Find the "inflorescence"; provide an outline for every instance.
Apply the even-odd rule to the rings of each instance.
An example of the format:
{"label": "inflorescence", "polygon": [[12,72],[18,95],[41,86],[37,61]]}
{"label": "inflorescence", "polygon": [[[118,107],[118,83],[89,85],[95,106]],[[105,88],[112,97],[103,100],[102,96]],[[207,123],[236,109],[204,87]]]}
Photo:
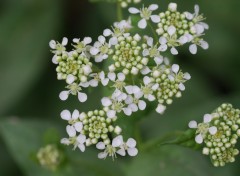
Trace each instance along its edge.
{"label": "inflorescence", "polygon": [[[150,25],[155,24],[156,33],[153,36],[160,36],[157,39],[150,36],[142,36],[137,33],[131,33],[132,26],[131,19],[115,22],[111,29],[105,29],[96,42],[92,44],[92,40],[89,36],[82,39],[75,38],[72,43],[73,51],[67,51],[66,46],[68,42],[68,38],[63,38],[62,42],[50,41],[50,46],[54,55],[52,60],[57,66],[56,70],[58,80],[65,80],[67,84],[66,90],[62,91],[59,96],[62,101],[67,100],[70,95],[78,96],[79,101],[83,102],[87,101],[87,95],[84,91],[90,87],[97,87],[101,85],[110,89],[111,93],[101,99],[102,109],[86,112],[80,112],[76,109],[72,114],[67,110],[62,111],[61,118],[69,122],[66,128],[69,138],[63,138],[61,142],[67,145],[73,145],[74,149],[78,147],[83,153],[86,146],[96,145],[96,149],[105,150],[97,157],[102,158],[109,156],[114,157],[118,154],[124,156],[128,153],[131,157],[137,155],[136,141],[130,137],[125,143],[122,134],[121,136],[122,128],[116,125],[119,113],[123,113],[127,116],[131,116],[135,112],[145,110],[148,102],[157,102],[156,111],[161,114],[165,111],[166,107],[173,102],[174,97],[179,98],[185,89],[184,83],[191,78],[190,74],[182,71],[177,64],[170,64],[169,59],[163,56],[169,47],[172,54],[178,54],[177,47],[191,42],[190,49],[191,53],[196,54],[196,44],[207,50],[208,44],[201,38],[207,28],[207,24],[203,23],[203,16],[198,14],[198,6],[195,6],[195,13],[192,14],[188,12],[181,13],[177,11],[177,5],[174,3],[170,3],[167,11],[154,16],[153,12],[158,9],[158,5],[154,4],[140,9],[133,8],[129,8],[129,12],[133,14],[139,14],[142,19],[138,23],[138,28],[143,29]],[[105,65],[104,70],[98,66],[102,61]],[[130,2],[121,0],[122,4]]]}
{"label": "inflorescence", "polygon": [[235,156],[239,154],[239,150],[236,147],[237,141],[240,136],[240,109],[234,109],[231,104],[223,104],[215,110],[212,114],[208,114],[204,115],[204,121],[198,125],[196,121],[192,121],[188,124],[190,128],[196,129],[196,134],[195,141],[199,144],[203,143],[203,147],[202,151],[204,155],[209,155],[214,166],[218,167],[219,166],[223,166],[228,163],[235,161]]}

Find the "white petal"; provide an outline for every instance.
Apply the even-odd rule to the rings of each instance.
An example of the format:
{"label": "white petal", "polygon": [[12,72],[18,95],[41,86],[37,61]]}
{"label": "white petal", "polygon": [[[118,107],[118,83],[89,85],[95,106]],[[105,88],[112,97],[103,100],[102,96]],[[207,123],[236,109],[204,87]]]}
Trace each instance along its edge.
{"label": "white petal", "polygon": [[125,115],[130,116],[132,114],[132,110],[129,108],[123,108],[123,111]]}
{"label": "white petal", "polygon": [[98,142],[96,146],[97,149],[101,150],[105,149],[105,145],[104,142]]}
{"label": "white petal", "polygon": [[159,84],[157,83],[152,86],[152,90],[156,91],[159,87]]}
{"label": "white petal", "polygon": [[77,132],[81,132],[83,127],[83,126],[82,122],[76,122],[74,125],[75,129]]}
{"label": "white petal", "polygon": [[150,94],[148,96],[148,100],[150,101],[154,101],[156,99],[154,95]]}
{"label": "white petal", "polygon": [[109,41],[110,45],[115,45],[119,42],[118,41],[117,37],[112,37]]}
{"label": "white petal", "polygon": [[140,110],[144,110],[146,107],[146,102],[142,100],[139,100],[138,105],[138,106]]}
{"label": "white petal", "polygon": [[86,88],[89,87],[89,82],[81,82],[79,85],[82,87]]}
{"label": "white petal", "polygon": [[213,126],[209,128],[209,132],[211,135],[215,135],[217,132],[217,128],[214,126]]}
{"label": "white petal", "polygon": [[77,141],[81,144],[85,143],[86,141],[86,136],[82,134],[79,134],[78,138],[77,136]]}
{"label": "white petal", "polygon": [[114,147],[118,147],[123,144],[123,138],[120,134],[119,136],[115,137],[112,142],[112,146]]}
{"label": "white petal", "polygon": [[64,101],[68,98],[69,94],[69,91],[63,91],[59,94],[59,98],[63,101]]}
{"label": "white petal", "polygon": [[55,40],[51,40],[49,43],[50,48],[55,49],[56,49],[56,41]]}
{"label": "white petal", "polygon": [[184,91],[185,89],[185,87],[183,83],[180,83],[179,86],[178,86],[181,91]]}
{"label": "white petal", "polygon": [[151,81],[150,77],[146,76],[143,78],[143,81],[146,86],[147,85],[151,82]]}
{"label": "white petal", "polygon": [[173,26],[169,26],[167,30],[169,35],[171,36],[176,33],[176,28]]}
{"label": "white petal", "polygon": [[62,41],[62,45],[65,46],[67,45],[68,41],[68,40],[65,36]]}
{"label": "white petal", "polygon": [[84,93],[78,92],[78,98],[80,102],[85,102],[87,99],[87,95]]}
{"label": "white petal", "polygon": [[179,65],[175,64],[173,64],[172,67],[172,71],[177,74],[179,70]]}
{"label": "white petal", "polygon": [[195,15],[198,16],[199,12],[199,5],[196,4],[194,7]]}
{"label": "white petal", "polygon": [[157,23],[161,22],[160,21],[160,19],[159,15],[151,15],[150,17],[152,21],[152,22]]}
{"label": "white petal", "polygon": [[90,49],[90,53],[94,56],[98,54],[99,53],[99,49],[95,47],[93,47]]}
{"label": "white petal", "polygon": [[189,50],[192,54],[196,54],[197,52],[197,48],[196,44],[193,44],[189,46]]}
{"label": "white petal", "polygon": [[85,145],[83,144],[79,144],[78,147],[82,153],[83,152],[85,151]]}
{"label": "white petal", "polygon": [[68,84],[72,84],[74,82],[75,78],[74,76],[70,74],[71,75],[67,75],[67,77],[66,81]]}
{"label": "white petal", "polygon": [[179,43],[183,45],[184,44],[188,42],[188,38],[185,36],[181,36],[179,39]]}
{"label": "white petal", "polygon": [[104,44],[106,40],[104,36],[99,36],[98,39],[101,44]]}
{"label": "white petal", "polygon": [[197,122],[195,121],[190,121],[188,125],[190,129],[191,128],[197,128]]}
{"label": "white petal", "polygon": [[173,82],[175,79],[176,78],[172,75],[168,75],[168,79]]}
{"label": "white petal", "polygon": [[146,66],[144,67],[143,68],[141,71],[142,74],[145,75],[151,72],[151,69],[150,71],[149,67]]}
{"label": "white petal", "polygon": [[102,85],[105,86],[108,84],[109,80],[110,79],[106,78],[102,80],[101,81]]}
{"label": "white petal", "polygon": [[199,134],[195,137],[195,141],[199,144],[203,143],[203,138],[201,134]]}
{"label": "white petal", "polygon": [[140,99],[143,95],[143,92],[142,91],[138,91],[138,92],[134,94],[134,96],[136,99]]}
{"label": "white petal", "polygon": [[73,41],[75,43],[77,43],[81,40],[78,38],[74,38]]}
{"label": "white petal", "polygon": [[131,156],[136,156],[138,153],[138,149],[134,148],[129,148],[127,151],[130,157]]}
{"label": "white petal", "polygon": [[133,94],[137,94],[141,89],[137,86],[132,86]]}
{"label": "white petal", "polygon": [[192,16],[194,15],[188,12],[184,12],[185,15],[188,20],[194,19],[192,18],[195,16]]}
{"label": "white petal", "polygon": [[98,81],[94,79],[93,79],[89,81],[90,86],[95,87],[99,86],[98,85]]}
{"label": "white petal", "polygon": [[70,140],[67,138],[62,138],[60,142],[61,144],[68,145],[70,144]]}
{"label": "white petal", "polygon": [[129,138],[126,143],[127,146],[131,148],[137,147],[136,146],[136,140],[132,138]]}
{"label": "white petal", "polygon": [[166,38],[162,36],[162,37],[159,38],[159,43],[162,44],[162,45],[167,43],[167,39]]}
{"label": "white petal", "polygon": [[147,23],[145,19],[141,19],[138,23],[138,27],[142,29],[145,29],[147,25]]}
{"label": "white petal", "polygon": [[158,49],[158,50],[163,52],[167,50],[168,47],[167,44],[161,44],[159,48]]}
{"label": "white petal", "polygon": [[85,45],[90,44],[92,42],[92,38],[90,37],[85,37],[83,41]]}
{"label": "white petal", "polygon": [[160,103],[156,109],[156,112],[160,113],[158,114],[163,114],[166,109],[166,106],[165,106],[161,104]]}
{"label": "white petal", "polygon": [[152,37],[148,37],[147,39],[147,43],[149,46],[153,46],[153,38]]}
{"label": "white petal", "polygon": [[112,33],[113,32],[109,29],[105,29],[103,32],[103,35],[106,36],[106,37],[111,35]]}
{"label": "white petal", "polygon": [[149,55],[149,50],[148,49],[144,49],[142,53],[144,57]]}
{"label": "white petal", "polygon": [[101,159],[103,159],[107,157],[107,153],[103,152],[102,152],[98,154],[98,158]]}
{"label": "white petal", "polygon": [[127,10],[132,14],[136,14],[141,12],[136,8],[132,7]]}
{"label": "white petal", "polygon": [[108,73],[108,77],[111,81],[115,81],[116,77],[116,74],[114,72],[110,72]]}
{"label": "white petal", "polygon": [[157,4],[153,4],[149,6],[148,9],[149,10],[153,11],[157,9],[158,9],[158,5]]}
{"label": "white petal", "polygon": [[74,127],[69,125],[66,127],[67,134],[68,132],[69,137],[75,137],[76,135],[76,131]]}
{"label": "white petal", "polygon": [[89,75],[92,71],[91,67],[89,66],[91,65],[84,65],[83,67],[83,71],[85,75]]}
{"label": "white petal", "polygon": [[212,115],[208,114],[205,114],[204,117],[204,123],[208,123],[211,122],[212,118]]}
{"label": "white petal", "polygon": [[209,48],[209,44],[205,41],[203,41],[203,40],[199,42],[201,47],[206,50],[207,49]]}
{"label": "white petal", "polygon": [[113,118],[116,117],[116,111],[112,110],[109,110],[107,113],[107,117],[109,118]]}
{"label": "white petal", "polygon": [[69,120],[67,121],[71,120],[71,114],[69,110],[63,110],[60,115],[63,120]]}
{"label": "white petal", "polygon": [[102,105],[106,107],[110,106],[112,104],[112,100],[111,102],[110,98],[105,97],[101,99]]}
{"label": "white petal", "polygon": [[198,35],[203,33],[204,31],[204,26],[200,25],[202,24],[197,24],[195,25],[196,31],[196,32]]}
{"label": "white petal", "polygon": [[162,64],[163,60],[163,57],[155,57],[154,60],[157,65],[158,65]]}
{"label": "white petal", "polygon": [[124,148],[120,148],[117,152],[118,154],[122,156],[126,156],[126,150],[125,152]]}
{"label": "white petal", "polygon": [[133,95],[133,86],[129,85],[130,86],[126,86],[124,87],[127,93],[131,95],[132,93]]}
{"label": "white petal", "polygon": [[119,81],[124,81],[125,79],[125,75],[122,73],[118,73],[117,76]]}
{"label": "white petal", "polygon": [[191,75],[188,73],[184,73],[184,77],[182,77],[186,80],[190,80],[191,79]]}
{"label": "white petal", "polygon": [[74,120],[78,119],[80,114],[78,110],[74,110],[72,114],[72,119]]}
{"label": "white petal", "polygon": [[57,57],[57,55],[54,55],[52,58],[52,63],[57,64],[58,64]]}
{"label": "white petal", "polygon": [[173,55],[177,55],[178,53],[177,49],[174,47],[171,48],[171,52]]}
{"label": "white petal", "polygon": [[133,103],[129,105],[129,107],[133,112],[137,112],[138,110],[138,106],[135,104]]}

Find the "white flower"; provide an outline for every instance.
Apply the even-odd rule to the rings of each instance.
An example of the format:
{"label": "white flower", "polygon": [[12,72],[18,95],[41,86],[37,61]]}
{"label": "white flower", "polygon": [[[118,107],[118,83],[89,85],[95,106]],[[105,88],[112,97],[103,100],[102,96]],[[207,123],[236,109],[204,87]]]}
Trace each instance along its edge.
{"label": "white flower", "polygon": [[176,28],[173,26],[169,26],[167,32],[168,32],[168,36],[166,37],[163,36],[159,38],[160,47],[159,48],[160,51],[166,51],[168,48],[169,45],[171,48],[170,50],[173,55],[177,55],[178,53],[177,49],[174,47],[178,46],[178,41],[175,34],[176,34]]}
{"label": "white flower", "polygon": [[80,122],[78,121],[80,114],[78,110],[74,110],[72,114],[71,114],[69,110],[63,110],[60,115],[63,120],[67,120],[70,124],[73,124],[73,126],[77,132],[81,132],[83,127],[83,126],[82,122]]}
{"label": "white flower", "polygon": [[104,150],[104,151],[98,154],[98,158],[100,159],[104,159],[108,156],[112,157],[112,159],[116,158],[117,148],[119,148],[123,143],[123,138],[121,135],[116,137],[112,140],[112,144],[110,145],[104,145],[106,144],[102,142],[98,142],[96,146],[96,148],[100,150]]}
{"label": "white flower", "polygon": [[123,20],[119,22],[115,22],[114,24],[114,28],[115,27],[121,30],[127,31],[132,28],[132,22],[130,17],[129,16],[128,20]]}
{"label": "white flower", "polygon": [[192,54],[196,54],[197,52],[197,45],[201,47],[205,50],[209,48],[209,44],[205,41],[203,40],[199,40],[201,41],[198,41],[194,43],[189,46],[189,50]]}
{"label": "white flower", "polygon": [[90,37],[86,37],[82,40],[84,41],[80,41],[80,39],[78,38],[74,38],[73,41],[76,45],[73,45],[78,53],[85,55],[87,57],[89,57],[89,53],[88,53],[91,47],[89,44],[92,42],[92,38]]}
{"label": "white flower", "polygon": [[149,48],[144,49],[142,54],[143,54],[144,57],[149,56],[153,58],[155,58],[153,59],[159,62],[160,65],[162,61],[162,56],[160,54],[160,46],[158,49],[156,45],[154,47],[153,42],[153,38],[151,37],[147,37],[147,45],[151,47]]}
{"label": "white flower", "polygon": [[54,50],[51,51],[55,54],[54,55],[52,59],[52,61],[54,64],[58,64],[57,60],[57,56],[62,54],[65,53],[66,53],[66,49],[65,46],[67,45],[68,41],[68,40],[65,36],[62,40],[62,43],[60,43],[54,40],[51,40],[49,43],[50,48]]}
{"label": "white flower", "polygon": [[87,99],[87,94],[86,94],[80,91],[82,90],[81,86],[86,86],[87,88],[88,84],[84,83],[82,84],[81,82],[79,85],[75,83],[73,83],[74,79],[73,77],[74,77],[73,75],[69,75],[67,79],[67,83],[70,84],[66,87],[70,90],[64,91],[63,91],[59,94],[59,98],[63,101],[67,100],[69,95],[70,94],[74,95],[78,95],[78,98],[80,102],[85,102]]}
{"label": "white flower", "polygon": [[203,140],[207,134],[208,133],[212,134],[210,135],[215,135],[217,132],[217,128],[214,126],[210,126],[210,124],[209,124],[211,121],[213,117],[209,114],[205,114],[203,118],[203,123],[199,123],[199,124],[195,121],[190,121],[188,126],[193,129],[197,129],[196,133],[199,134],[195,137],[195,141],[199,144],[200,144],[204,141]]}
{"label": "white flower", "polygon": [[145,29],[147,25],[147,20],[151,19],[151,21],[155,23],[159,23],[160,21],[160,17],[157,15],[152,15],[152,12],[158,9],[158,5],[157,4],[153,4],[148,7],[149,8],[143,7],[143,8],[139,10],[139,9],[133,7],[129,8],[129,12],[133,14],[138,14],[139,12],[142,19],[138,22],[138,27],[142,29]]}
{"label": "white flower", "polygon": [[152,83],[152,82],[151,78],[147,76],[146,75],[143,79],[144,86],[141,87],[141,92],[143,93],[144,97],[145,98],[149,100],[150,101],[154,101],[156,99],[154,95],[153,96],[153,92],[157,90],[159,88],[159,84],[155,83],[156,84]]}
{"label": "white flower", "polygon": [[95,56],[95,61],[98,62],[102,62],[103,60],[108,58],[108,54],[111,47],[111,44],[106,42],[106,38],[103,36],[99,36],[98,39],[98,41],[94,43],[94,46],[90,49],[90,53],[94,56]]}
{"label": "white flower", "polygon": [[93,87],[97,87],[99,82],[100,81],[104,87],[105,86],[108,84],[109,80],[109,78],[106,78],[105,75],[104,71],[99,72],[101,73],[94,73],[89,76],[95,78],[89,81],[89,85]]}
{"label": "white flower", "polygon": [[180,69],[179,65],[175,64],[173,64],[171,68],[172,73],[169,75],[168,76],[169,80],[171,81],[175,81],[179,83],[179,86],[178,86],[181,91],[184,91],[185,89],[185,87],[183,83],[187,80],[191,79],[191,77],[189,73],[185,73],[183,74],[180,70]]}
{"label": "white flower", "polygon": [[117,152],[119,155],[124,156],[126,155],[126,150],[128,154],[130,156],[136,156],[138,153],[138,149],[136,147],[136,142],[133,138],[129,138],[125,144],[125,142],[121,145],[119,150]]}
{"label": "white flower", "polygon": [[114,82],[114,85],[113,86],[117,89],[121,90],[122,91],[126,84],[124,81],[125,81],[126,76],[122,73],[121,72],[116,75],[117,74],[113,72],[109,72],[108,74],[108,78],[113,82]]}
{"label": "white flower", "polygon": [[157,109],[156,107],[156,112],[160,114],[163,114],[165,112],[166,108],[167,107],[161,104],[158,104]]}

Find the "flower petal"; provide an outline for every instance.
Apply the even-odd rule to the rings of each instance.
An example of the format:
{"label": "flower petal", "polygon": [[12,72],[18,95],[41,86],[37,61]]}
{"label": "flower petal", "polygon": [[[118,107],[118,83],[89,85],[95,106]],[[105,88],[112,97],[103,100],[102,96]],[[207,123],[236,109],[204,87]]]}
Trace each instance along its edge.
{"label": "flower petal", "polygon": [[147,85],[151,82],[151,81],[150,77],[146,76],[143,78],[143,81],[146,86]]}
{"label": "flower petal", "polygon": [[75,137],[76,135],[76,131],[74,127],[69,125],[67,125],[66,130],[70,138],[71,137]]}
{"label": "flower petal", "polygon": [[103,97],[101,100],[103,106],[107,107],[111,105],[112,103],[111,99],[107,97]]}
{"label": "flower petal", "polygon": [[67,75],[66,81],[68,84],[72,84],[74,82],[75,78],[73,75],[69,74],[70,75]]}
{"label": "flower petal", "polygon": [[65,36],[62,41],[62,45],[65,46],[67,45],[68,41],[68,40]]}
{"label": "flower petal", "polygon": [[196,54],[197,52],[197,45],[195,44],[193,44],[189,46],[189,50],[192,54]]}
{"label": "flower petal", "polygon": [[217,132],[217,128],[214,126],[213,126],[209,128],[209,132],[211,135],[215,135]]}
{"label": "flower petal", "polygon": [[138,106],[140,110],[144,110],[146,107],[146,102],[142,100],[139,100],[138,105]]}
{"label": "flower petal", "polygon": [[126,156],[126,150],[125,152],[124,148],[120,148],[116,153],[117,153],[122,156]]}
{"label": "flower petal", "polygon": [[114,147],[118,147],[122,145],[123,143],[123,138],[120,134],[119,136],[115,137],[112,142],[112,146]]}
{"label": "flower petal", "polygon": [[85,143],[86,141],[86,136],[82,134],[79,134],[77,138],[77,141],[81,144]]}
{"label": "flower petal", "polygon": [[85,151],[85,145],[83,144],[79,144],[78,147],[82,153],[83,152]]}
{"label": "flower petal", "polygon": [[138,23],[138,27],[142,29],[145,29],[147,25],[146,19],[141,19]]}
{"label": "flower petal", "polygon": [[160,21],[160,19],[159,15],[151,15],[150,17],[152,21],[152,22],[157,23],[161,22]]}
{"label": "flower petal", "polygon": [[158,114],[163,114],[166,109],[166,106],[162,105],[163,104],[158,104],[158,107],[156,108],[156,112],[160,113]]}
{"label": "flower petal", "polygon": [[117,76],[119,81],[124,81],[125,79],[125,75],[122,73],[118,73]]}
{"label": "flower petal", "polygon": [[197,128],[197,122],[195,121],[190,121],[188,125],[190,129],[191,128]]}
{"label": "flower petal", "polygon": [[67,99],[69,95],[69,91],[63,91],[59,94],[59,98],[63,101],[67,100]]}
{"label": "flower petal", "polygon": [[82,122],[77,122],[73,125],[74,127],[77,132],[81,132],[83,127],[83,126]]}
{"label": "flower petal", "polygon": [[199,134],[195,137],[195,141],[199,144],[203,143],[203,138],[201,134]]}
{"label": "flower petal", "polygon": [[179,68],[180,68],[178,64],[173,64],[172,67],[172,71],[177,74],[179,70]]}
{"label": "flower petal", "polygon": [[138,149],[136,148],[129,148],[127,151],[130,157],[131,156],[136,156],[138,153]]}
{"label": "flower petal", "polygon": [[85,102],[87,99],[87,94],[79,92],[78,93],[78,98],[80,102]]}
{"label": "flower petal", "polygon": [[132,138],[129,138],[126,143],[127,146],[131,148],[137,147],[136,146],[136,140]]}
{"label": "flower petal", "polygon": [[151,4],[148,8],[148,10],[153,11],[158,9],[158,5],[156,4]]}
{"label": "flower petal", "polygon": [[90,37],[85,37],[83,41],[85,45],[90,44],[92,42],[92,38]]}
{"label": "flower petal", "polygon": [[107,117],[109,118],[113,118],[116,117],[116,111],[112,110],[109,110],[107,113]]}
{"label": "flower petal", "polygon": [[115,81],[116,77],[116,74],[114,72],[110,72],[108,73],[108,77],[111,81]]}
{"label": "flower petal", "polygon": [[210,114],[205,114],[204,117],[204,123],[208,123],[211,122],[212,118],[212,115]]}
{"label": "flower petal", "polygon": [[56,49],[56,41],[55,40],[51,40],[49,43],[50,48],[55,49]]}
{"label": "flower petal", "polygon": [[177,49],[174,47],[171,48],[171,52],[173,55],[177,55],[178,53]]}
{"label": "flower petal", "polygon": [[102,152],[98,154],[98,158],[101,159],[103,159],[107,157],[107,153],[106,152]]}
{"label": "flower petal", "polygon": [[140,10],[136,8],[132,7],[128,9],[129,13],[134,14],[140,13]]}
{"label": "flower petal", "polygon": [[97,149],[101,150],[105,149],[105,145],[104,142],[98,142],[96,146]]}
{"label": "flower petal", "polygon": [[63,120],[67,120],[67,121],[71,120],[71,114],[69,110],[63,110],[60,115]]}
{"label": "flower petal", "polygon": [[172,26],[169,26],[167,30],[169,35],[171,36],[176,33],[176,28],[175,27],[171,25]]}

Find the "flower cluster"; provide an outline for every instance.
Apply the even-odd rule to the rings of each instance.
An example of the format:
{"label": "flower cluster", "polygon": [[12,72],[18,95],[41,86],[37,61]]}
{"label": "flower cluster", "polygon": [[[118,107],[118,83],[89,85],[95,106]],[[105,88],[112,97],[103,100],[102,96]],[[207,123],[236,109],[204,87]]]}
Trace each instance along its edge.
{"label": "flower cluster", "polygon": [[58,167],[62,160],[62,155],[58,148],[54,145],[53,144],[49,144],[42,148],[40,148],[37,154],[37,158],[40,165],[51,170],[55,170]]}
{"label": "flower cluster", "polygon": [[152,19],[150,20],[157,24],[158,28],[156,30],[157,34],[162,37],[159,38],[160,47],[163,52],[170,48],[171,53],[174,55],[178,54],[176,47],[181,46],[185,44],[190,43],[189,49],[192,54],[197,54],[197,45],[204,49],[208,49],[208,42],[204,41],[202,37],[205,31],[209,28],[207,24],[202,21],[205,19],[202,14],[199,14],[199,6],[195,4],[195,11],[193,14],[186,12],[181,13],[177,11],[177,3],[170,3],[166,12],[162,12],[158,15],[152,15],[152,12],[158,8],[152,5],[147,8],[143,8],[139,10],[135,8],[130,8],[128,12],[135,14],[140,13],[141,19],[138,24],[139,28],[146,28],[148,19]]}
{"label": "flower cluster", "polygon": [[141,2],[141,0],[118,0],[118,1],[121,5],[122,8],[126,8],[130,3],[132,3],[136,4]]}
{"label": "flower cluster", "polygon": [[[62,143],[68,145],[73,145],[74,149],[78,147],[83,152],[86,146],[95,145],[99,149],[104,149],[103,153],[99,154],[99,158],[104,158],[108,156],[116,157],[116,153],[125,157],[126,150],[130,156],[134,156],[138,153],[136,147],[136,141],[130,137],[125,143],[121,135],[122,129],[117,125],[120,112],[128,116],[138,111],[142,111],[146,109],[148,102],[156,102],[156,112],[162,114],[166,109],[167,105],[172,103],[174,97],[179,98],[185,89],[184,83],[191,78],[190,74],[181,70],[178,64],[170,64],[170,60],[162,55],[165,50],[160,41],[163,41],[162,36],[157,40],[150,36],[142,35],[130,31],[133,27],[130,19],[114,23],[112,29],[105,29],[96,42],[92,42],[91,37],[86,37],[82,40],[78,39],[73,39],[73,51],[67,51],[66,48],[68,41],[65,37],[62,42],[50,41],[50,46],[54,55],[52,60],[57,66],[57,78],[60,80],[65,80],[67,84],[66,89],[59,94],[60,99],[64,101],[68,99],[69,95],[76,95],[81,103],[87,101],[88,97],[85,90],[90,87],[94,87],[103,86],[109,89],[109,94],[104,96],[101,100],[102,108],[92,111],[79,113],[76,109],[72,114],[67,110],[62,111],[61,118],[68,121],[66,129],[69,137],[62,139]],[[146,8],[144,7],[139,10],[135,8],[129,8],[130,12],[135,14],[139,13],[142,18],[138,24],[139,27],[144,28],[148,25],[148,19],[155,23],[160,23],[161,19],[159,15],[153,15],[151,12],[158,9],[158,5],[153,4]],[[178,27],[174,32],[178,32]],[[104,69],[101,68],[104,63]]]}
{"label": "flower cluster", "polygon": [[206,155],[210,155],[211,160],[214,166],[218,167],[219,166],[223,166],[227,163],[235,161],[235,156],[238,155],[239,151],[236,147],[237,140],[240,136],[240,127],[239,129],[240,121],[240,109],[234,109],[231,104],[223,104],[215,110],[212,114],[206,114],[204,117],[204,122],[199,124],[195,121],[191,121],[188,127],[196,129],[196,137],[195,139],[198,144],[205,143],[202,152]]}

